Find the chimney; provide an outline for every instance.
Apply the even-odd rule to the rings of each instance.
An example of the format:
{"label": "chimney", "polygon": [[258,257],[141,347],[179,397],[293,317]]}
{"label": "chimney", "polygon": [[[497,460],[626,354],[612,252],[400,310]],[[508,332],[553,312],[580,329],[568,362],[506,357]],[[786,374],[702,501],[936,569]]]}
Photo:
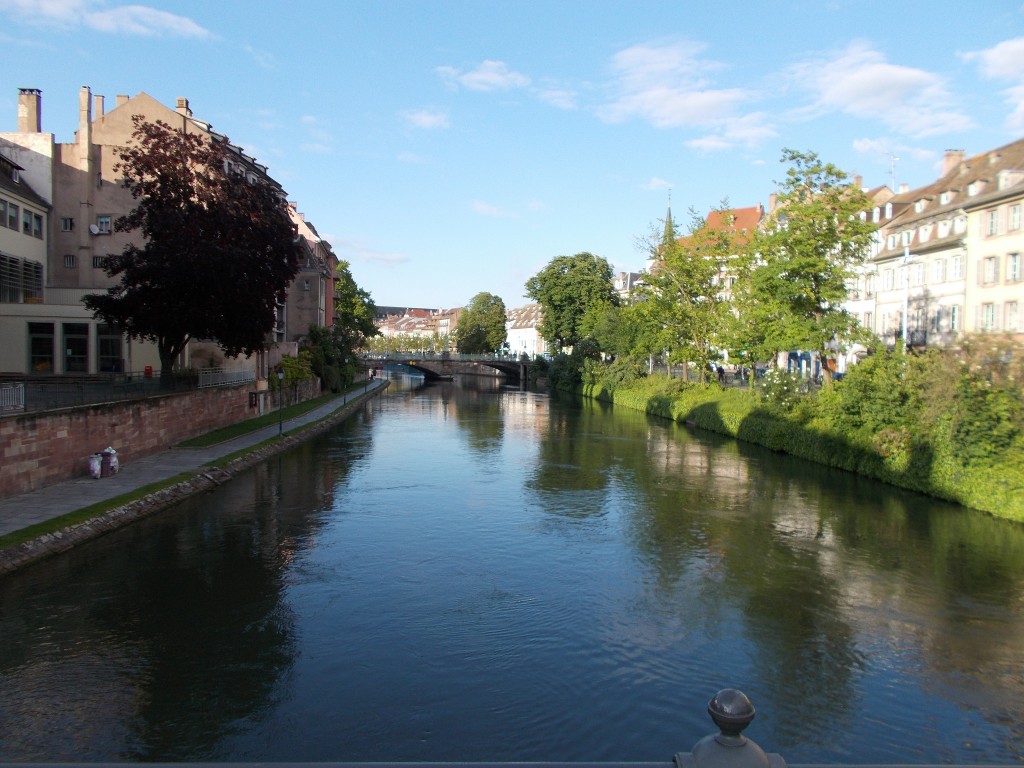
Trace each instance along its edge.
{"label": "chimney", "polygon": [[965,150],[961,149],[946,149],[944,157],[942,175],[945,176],[957,167],[965,159]]}
{"label": "chimney", "polygon": [[115,96],[115,108],[120,107],[127,103],[130,97],[125,94],[119,94]]}
{"label": "chimney", "polygon": [[91,91],[89,86],[82,86],[80,90],[79,107],[79,141],[84,143],[88,147],[91,142],[91,124],[92,120],[91,105]]}
{"label": "chimney", "polygon": [[857,189],[864,190],[863,183],[863,177],[860,175],[855,175],[853,178],[853,186]]}
{"label": "chimney", "polygon": [[176,112],[186,117],[191,117],[192,113],[189,107],[188,99],[183,97],[177,97]]}
{"label": "chimney", "polygon": [[103,95],[93,95],[93,113],[96,118],[102,118],[105,113],[105,99]]}
{"label": "chimney", "polygon": [[18,109],[18,133],[41,133],[41,89],[21,88],[19,92]]}
{"label": "chimney", "polygon": [[899,186],[899,194],[904,194],[909,192],[909,183],[901,183]]}

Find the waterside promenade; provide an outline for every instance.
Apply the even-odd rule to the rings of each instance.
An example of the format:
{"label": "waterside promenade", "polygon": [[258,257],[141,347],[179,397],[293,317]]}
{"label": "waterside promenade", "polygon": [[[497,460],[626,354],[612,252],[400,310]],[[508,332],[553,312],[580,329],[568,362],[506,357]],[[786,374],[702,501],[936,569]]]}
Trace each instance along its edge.
{"label": "waterside promenade", "polygon": [[[109,477],[96,479],[87,475],[57,483],[28,493],[0,499],[0,536],[23,530],[125,495],[154,484],[166,482],[183,475],[190,478],[174,485],[178,491],[160,492],[160,506],[185,495],[196,484],[218,484],[229,477],[222,470],[209,467],[212,462],[274,440],[283,431],[280,444],[272,442],[258,450],[257,460],[300,441],[343,418],[363,399],[377,395],[387,386],[387,381],[371,381],[363,388],[341,395],[305,413],[214,445],[194,448],[175,447],[121,464],[119,471]],[[49,534],[45,539],[46,554],[68,548],[70,539],[89,532],[82,526],[112,528],[127,521],[111,519],[97,523],[86,522],[73,527],[80,530],[77,536],[71,531]],[[14,549],[25,551],[40,548],[41,542],[0,550],[0,574],[21,564],[23,559]],[[104,532],[96,529],[91,535]]]}

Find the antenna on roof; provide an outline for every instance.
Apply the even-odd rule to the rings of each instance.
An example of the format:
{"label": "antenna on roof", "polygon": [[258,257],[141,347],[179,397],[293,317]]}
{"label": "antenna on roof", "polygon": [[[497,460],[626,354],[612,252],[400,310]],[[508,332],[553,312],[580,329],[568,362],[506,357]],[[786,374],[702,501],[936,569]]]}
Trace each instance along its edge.
{"label": "antenna on roof", "polygon": [[897,191],[895,179],[895,164],[901,159],[892,152],[888,152],[885,154],[889,157],[890,163],[890,190],[895,193]]}

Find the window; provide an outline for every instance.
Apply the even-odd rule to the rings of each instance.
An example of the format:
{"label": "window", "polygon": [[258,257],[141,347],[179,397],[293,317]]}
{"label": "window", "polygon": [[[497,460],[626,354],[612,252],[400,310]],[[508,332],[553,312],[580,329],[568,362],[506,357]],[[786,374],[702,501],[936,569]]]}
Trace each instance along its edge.
{"label": "window", "polygon": [[981,282],[982,285],[989,285],[998,282],[998,259],[994,256],[984,258],[982,265]]}
{"label": "window", "polygon": [[890,234],[887,239],[887,249],[895,249],[897,245],[898,239],[897,235],[893,234]]}
{"label": "window", "polygon": [[967,229],[967,218],[963,216],[960,216],[954,219],[953,229],[955,234],[963,234]]}
{"label": "window", "polygon": [[918,286],[925,284],[925,264],[921,263],[912,265],[911,270],[911,284]]}
{"label": "window", "polygon": [[112,223],[110,215],[101,215],[97,217],[96,224],[100,234],[110,234],[112,231]]}
{"label": "window", "polygon": [[985,303],[982,305],[981,318],[981,326],[982,330],[995,330],[995,305],[992,303]]}
{"label": "window", "polygon": [[84,323],[62,323],[64,354],[64,373],[88,373],[88,339],[89,325]]}
{"label": "window", "polygon": [[924,200],[917,200],[914,205],[914,209],[916,213],[921,213],[924,209],[924,204],[925,206]]}
{"label": "window", "polygon": [[1022,206],[1019,204],[1010,206],[1009,213],[1008,229],[1012,231],[1018,231],[1021,227],[1021,220]]}
{"label": "window", "polygon": [[962,270],[962,257],[956,256],[951,258],[950,263],[950,280],[958,280],[963,278]]}
{"label": "window", "polygon": [[18,230],[19,207],[12,203],[7,203],[7,227],[13,230]]}
{"label": "window", "polygon": [[991,210],[986,213],[987,226],[986,224],[986,232],[987,236],[994,236],[998,234],[998,210]]}
{"label": "window", "polygon": [[933,262],[932,267],[932,283],[940,283],[944,281],[945,277],[945,260],[940,259]]}
{"label": "window", "polygon": [[874,297],[875,291],[876,275],[867,275],[865,282],[865,289],[866,297],[869,298]]}
{"label": "window", "polygon": [[123,371],[122,337],[115,327],[107,324],[99,324],[97,328],[98,362],[98,370],[102,373],[119,373]]}
{"label": "window", "polygon": [[33,223],[32,221],[33,228],[32,233],[34,238],[43,239],[43,216],[39,214],[33,214]]}
{"label": "window", "polygon": [[949,203],[952,198],[951,192],[947,191],[943,191],[940,196],[940,203],[944,205]]}
{"label": "window", "polygon": [[901,239],[902,245],[906,246],[911,244],[912,236],[912,230],[906,230],[901,233]]}
{"label": "window", "polygon": [[95,253],[92,257],[92,265],[94,269],[102,269],[105,265],[106,260],[106,256],[102,255],[95,255]]}
{"label": "window", "polygon": [[30,370],[33,373],[52,373],[54,369],[54,327],[52,323],[28,323],[29,340]]}
{"label": "window", "polygon": [[883,284],[885,290],[892,290],[894,286],[894,274],[893,270],[889,269],[883,272]]}
{"label": "window", "polygon": [[61,229],[62,232],[72,232],[74,228],[74,219],[70,217],[64,217],[60,219]]}
{"label": "window", "polygon": [[1004,309],[1005,311],[1005,330],[1012,331],[1018,330],[1019,315],[1018,314],[1018,301],[1006,302]]}
{"label": "window", "polygon": [[33,229],[33,213],[27,209],[23,209],[22,214],[22,230],[23,234],[31,236]]}
{"label": "window", "polygon": [[11,256],[0,254],[0,303],[10,304],[27,303],[39,303],[43,295],[43,267],[40,263]]}
{"label": "window", "polygon": [[950,326],[950,332],[956,332],[960,330],[962,321],[961,316],[962,314],[960,305],[954,305],[949,308]]}
{"label": "window", "polygon": [[1021,281],[1021,257],[1019,253],[1009,253],[1006,258],[1006,283],[1015,283]]}
{"label": "window", "polygon": [[863,326],[869,330],[873,330],[873,316],[871,312],[864,312]]}
{"label": "window", "polygon": [[64,259],[64,267],[71,269],[75,268],[75,258],[74,254],[65,254]]}
{"label": "window", "polygon": [[7,226],[7,208],[8,204],[6,200],[0,199],[0,227]]}

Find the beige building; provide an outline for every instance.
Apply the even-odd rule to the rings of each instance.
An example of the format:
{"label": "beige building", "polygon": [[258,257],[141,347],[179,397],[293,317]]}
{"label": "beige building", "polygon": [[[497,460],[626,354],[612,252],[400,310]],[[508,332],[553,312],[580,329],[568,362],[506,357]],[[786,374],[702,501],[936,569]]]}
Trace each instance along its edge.
{"label": "beige building", "polygon": [[[133,116],[140,115],[152,122],[159,120],[188,133],[199,134],[225,145],[231,169],[279,188],[263,166],[205,123],[192,116],[188,100],[180,97],[172,110],[145,93],[117,96],[112,110],[106,111],[105,98],[82,87],[78,102],[78,129],[72,142],[62,143],[42,128],[42,93],[36,89],[19,90],[17,133],[0,133],[0,152],[21,168],[20,175],[39,197],[37,208],[50,206],[42,227],[46,250],[42,304],[11,304],[0,289],[0,328],[13,351],[3,353],[1,371],[27,373],[46,370],[55,374],[78,373],[140,372],[160,368],[155,345],[131,341],[92,317],[81,303],[83,295],[104,291],[112,282],[102,269],[105,256],[122,251],[135,235],[114,232],[114,221],[135,206],[114,168],[120,148],[130,143],[134,131]],[[302,232],[310,256],[298,279],[302,295],[307,279],[310,283],[311,308],[293,289],[294,307],[305,326],[298,332],[288,326],[287,306],[280,307],[273,351],[254,360],[225,360],[213,342],[196,341],[178,362],[183,366],[227,365],[254,368],[261,379],[284,351],[294,353],[294,339],[308,331],[308,319],[329,322],[333,297],[331,279],[322,274],[330,259],[322,255],[328,250],[309,225]],[[0,241],[5,256],[14,254]],[[313,272],[318,275],[314,292]]]}
{"label": "beige building", "polygon": [[[23,173],[25,169],[0,150],[0,336],[4,341],[0,346],[0,372],[19,372],[31,370],[41,373],[52,373],[54,366],[53,341],[54,325],[46,323],[34,315],[43,301],[49,233],[48,226],[50,207],[49,200],[38,194]],[[67,363],[73,366],[80,364],[80,340],[69,327],[66,347],[76,354],[68,355]]]}
{"label": "beige building", "polygon": [[947,346],[966,332],[1006,330],[1021,331],[1018,308],[1024,294],[1019,253],[1024,252],[1021,206],[1024,195],[1024,140],[969,158],[960,150],[946,151],[942,176],[936,182],[914,190],[902,190],[886,204],[892,216],[882,220],[876,249],[870,259],[876,291],[873,323],[865,323],[889,346],[905,335],[912,347]]}

